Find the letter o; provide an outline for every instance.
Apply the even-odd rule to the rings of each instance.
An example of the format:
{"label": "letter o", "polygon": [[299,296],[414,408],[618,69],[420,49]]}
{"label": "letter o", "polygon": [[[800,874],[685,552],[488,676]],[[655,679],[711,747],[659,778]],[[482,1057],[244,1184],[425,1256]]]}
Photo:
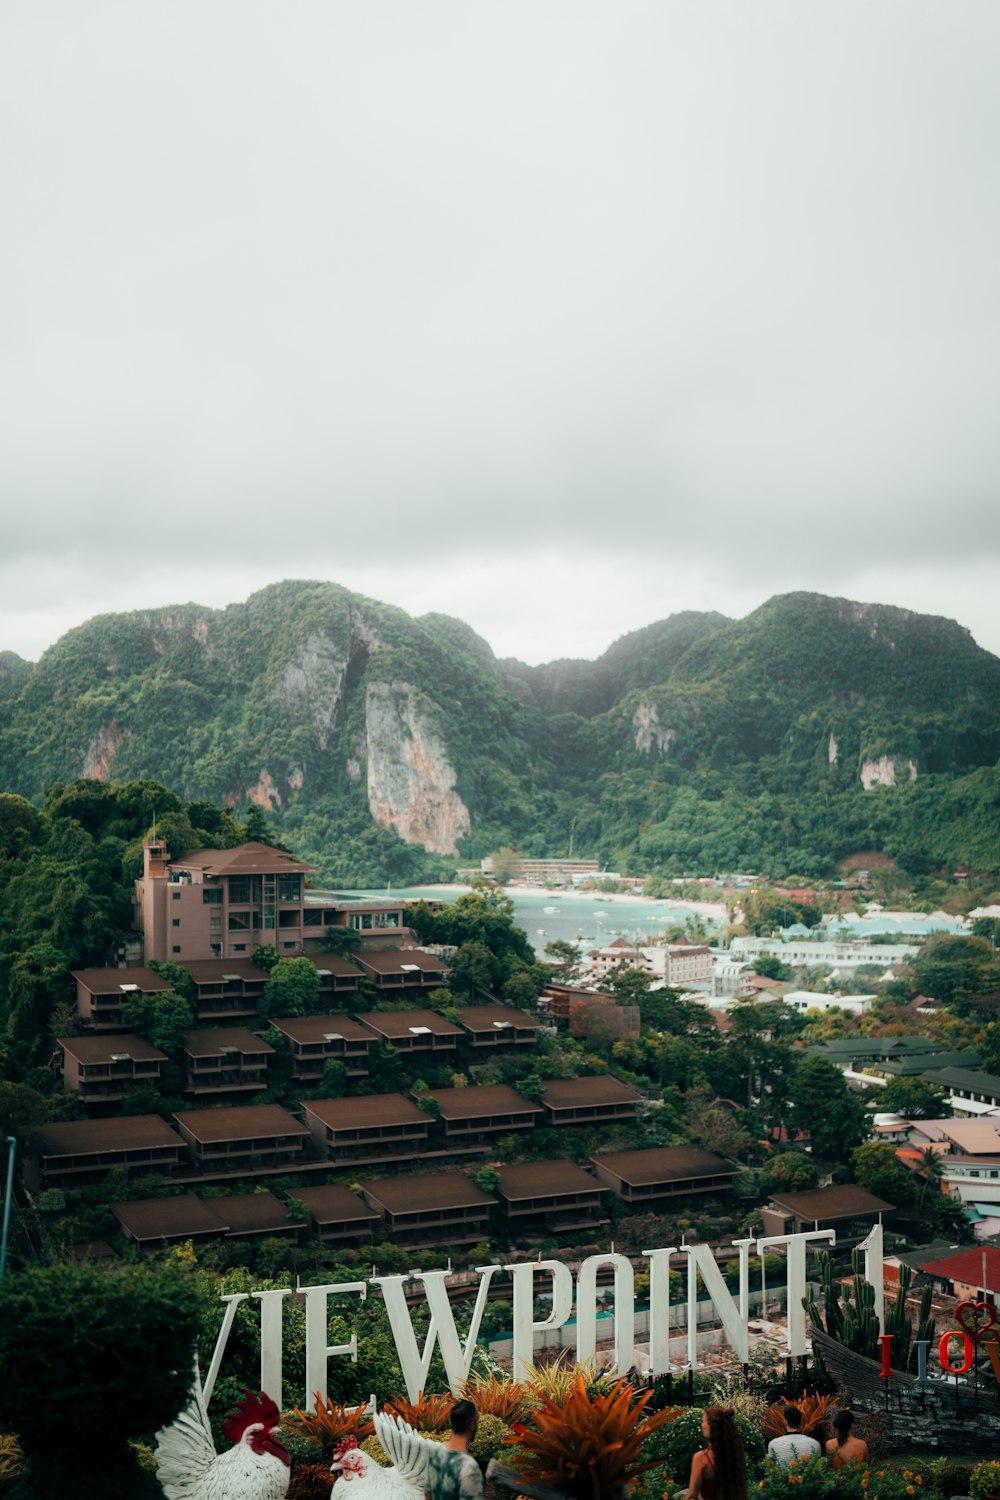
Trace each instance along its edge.
{"label": "letter o", "polygon": [[[974,1348],[971,1338],[962,1330],[951,1330],[941,1336],[938,1348],[938,1356],[942,1371],[946,1374],[955,1376],[964,1374],[972,1368]],[[950,1340],[953,1336],[962,1339],[963,1353],[963,1363],[958,1367],[952,1367],[949,1362],[948,1346]]]}

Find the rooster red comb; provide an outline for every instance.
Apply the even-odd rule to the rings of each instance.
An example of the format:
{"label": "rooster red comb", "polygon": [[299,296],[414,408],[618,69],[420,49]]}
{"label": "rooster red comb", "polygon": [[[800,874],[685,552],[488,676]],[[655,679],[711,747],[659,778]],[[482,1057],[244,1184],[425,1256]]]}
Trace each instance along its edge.
{"label": "rooster red comb", "polygon": [[258,1423],[269,1429],[280,1424],[280,1412],[274,1401],[262,1392],[258,1395],[244,1387],[244,1398],[222,1423],[222,1433],[231,1444],[239,1443],[243,1435],[250,1426]]}

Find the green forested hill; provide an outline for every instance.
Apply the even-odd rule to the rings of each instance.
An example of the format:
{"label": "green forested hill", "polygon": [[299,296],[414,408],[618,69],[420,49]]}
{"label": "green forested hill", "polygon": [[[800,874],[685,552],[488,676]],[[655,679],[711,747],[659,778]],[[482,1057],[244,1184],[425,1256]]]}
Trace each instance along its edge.
{"label": "green forested hill", "polygon": [[190,605],[96,618],[60,639],[34,666],[0,651],[0,789],[40,802],[53,781],[156,779],[189,801],[268,808],[276,828],[336,880],[426,879],[456,854],[469,860],[507,843],[525,853],[565,853],[572,832],[574,849],[616,867],[671,872],[750,866],[771,873],[822,874],[853,849],[882,850],[913,870],[958,863],[1000,871],[1000,660],[979,648],[965,629],[943,618],[807,594],[779,596],[738,622],[716,614],[681,613],[622,637],[598,661],[562,661],[535,668],[497,658],[465,623],[437,613],[418,619],[329,583],[285,582],[219,612]]}

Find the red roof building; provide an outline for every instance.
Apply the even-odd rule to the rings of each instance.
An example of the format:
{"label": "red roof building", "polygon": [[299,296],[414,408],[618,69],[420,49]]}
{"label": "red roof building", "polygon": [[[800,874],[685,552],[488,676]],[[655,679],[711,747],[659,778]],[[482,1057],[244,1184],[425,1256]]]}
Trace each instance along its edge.
{"label": "red roof building", "polygon": [[993,1246],[979,1246],[923,1265],[921,1271],[941,1284],[950,1293],[961,1300],[976,1300],[985,1301],[1000,1309],[1000,1248]]}

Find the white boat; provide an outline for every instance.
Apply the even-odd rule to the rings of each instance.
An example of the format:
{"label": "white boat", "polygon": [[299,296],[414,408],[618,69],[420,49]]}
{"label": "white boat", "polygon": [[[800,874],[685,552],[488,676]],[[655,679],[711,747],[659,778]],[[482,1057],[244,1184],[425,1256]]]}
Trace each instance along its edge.
{"label": "white boat", "polygon": [[543,913],[548,915],[556,914],[558,909],[553,906],[547,906],[543,908]]}

